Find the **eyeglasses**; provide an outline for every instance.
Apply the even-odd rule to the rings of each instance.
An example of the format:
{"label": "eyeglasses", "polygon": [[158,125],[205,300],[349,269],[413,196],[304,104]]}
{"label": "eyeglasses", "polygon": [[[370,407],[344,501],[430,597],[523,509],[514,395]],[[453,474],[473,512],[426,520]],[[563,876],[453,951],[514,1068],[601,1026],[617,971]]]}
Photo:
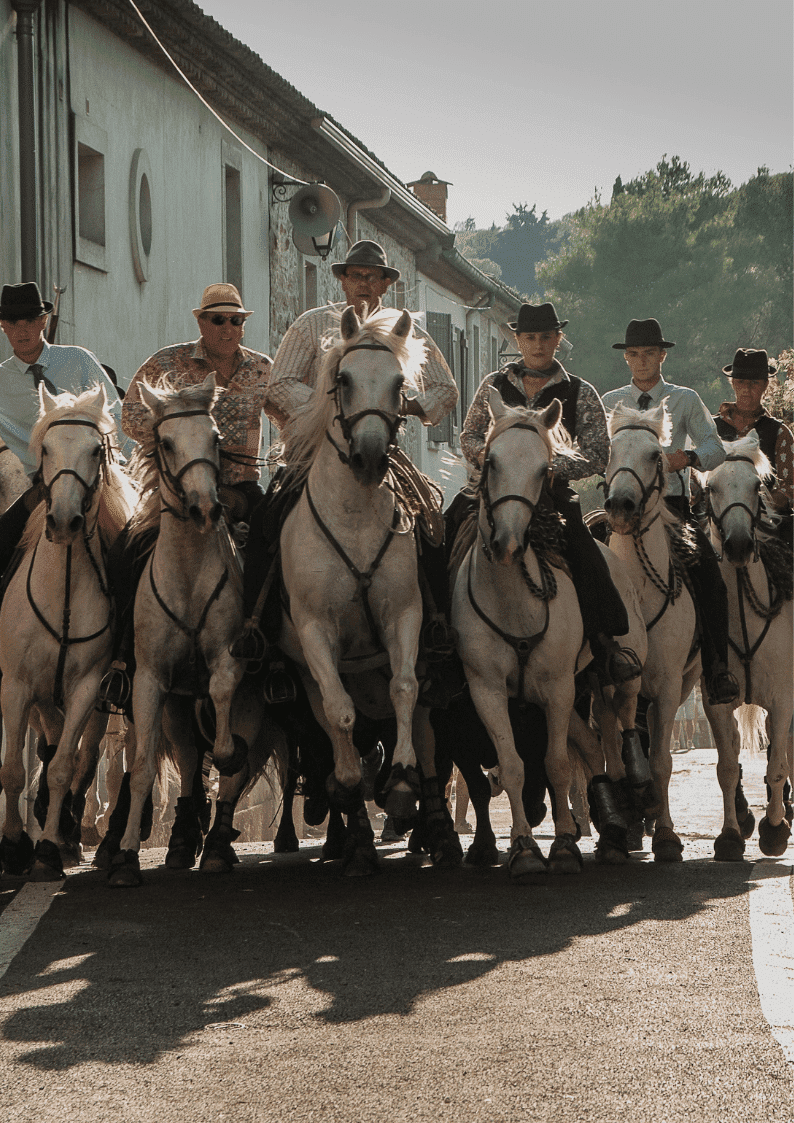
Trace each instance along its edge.
{"label": "eyeglasses", "polygon": [[215,314],[208,318],[210,323],[216,326],[221,326],[227,322],[230,322],[233,326],[238,327],[242,326],[245,321],[245,317],[240,315],[227,315]]}

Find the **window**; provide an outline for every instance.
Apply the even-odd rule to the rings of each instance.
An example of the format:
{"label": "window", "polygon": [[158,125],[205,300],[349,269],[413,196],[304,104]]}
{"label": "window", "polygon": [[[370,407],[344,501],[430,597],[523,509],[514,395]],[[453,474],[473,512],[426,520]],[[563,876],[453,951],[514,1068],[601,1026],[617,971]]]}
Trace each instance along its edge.
{"label": "window", "polygon": [[491,370],[496,371],[499,367],[498,345],[495,337],[491,337]]}
{"label": "window", "polygon": [[149,279],[149,261],[152,247],[153,229],[152,221],[151,170],[148,158],[143,149],[135,149],[131,165],[129,188],[129,214],[130,236],[134,273],[141,284]]}
{"label": "window", "polygon": [[[444,357],[454,376],[455,364],[451,318],[450,314],[427,311],[427,329]],[[455,410],[453,409],[439,424],[428,428],[428,441],[440,443],[442,442],[451,443],[453,439],[453,425],[455,421]]]}
{"label": "window", "polygon": [[315,264],[305,260],[304,265],[304,310],[308,310],[317,307],[318,303],[317,272],[317,268]]}
{"label": "window", "polygon": [[394,307],[399,310],[405,309],[406,291],[405,282],[399,280],[395,282],[393,291],[394,295]]}
{"label": "window", "polygon": [[230,145],[226,141],[222,141],[223,179],[222,183],[223,205],[223,265],[225,282],[236,286],[241,295],[243,290],[242,217],[242,184],[241,180],[242,152]]}
{"label": "window", "polygon": [[75,147],[74,151],[76,196],[75,203],[75,259],[84,264],[104,271],[106,267],[106,212],[105,189],[105,155],[107,151],[107,134],[88,120],[75,116]]}

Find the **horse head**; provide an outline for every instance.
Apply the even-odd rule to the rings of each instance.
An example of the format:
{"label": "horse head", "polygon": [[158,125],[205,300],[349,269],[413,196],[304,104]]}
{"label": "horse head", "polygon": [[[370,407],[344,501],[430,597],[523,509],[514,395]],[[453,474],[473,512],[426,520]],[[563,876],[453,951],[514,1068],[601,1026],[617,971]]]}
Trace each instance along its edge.
{"label": "horse head", "polygon": [[[487,555],[500,564],[509,565],[523,556],[527,546],[529,526],[544,485],[550,478],[552,453],[555,449],[550,432],[558,425],[562,411],[561,402],[556,399],[542,412],[507,407],[496,390],[492,390],[489,397],[489,408],[493,420],[487,434],[482,473],[479,486],[481,500],[480,529]],[[483,516],[487,524],[488,532],[482,527]]]}
{"label": "horse head", "polygon": [[368,320],[361,321],[351,305],[343,313],[340,326],[343,345],[331,393],[338,408],[334,421],[347,445],[346,461],[358,482],[365,487],[377,486],[384,479],[389,463],[389,454],[397,439],[397,434],[403,419],[401,411],[405,374],[398,356],[399,350],[404,341],[414,334],[410,312],[404,311],[386,336],[377,336],[368,331]]}
{"label": "horse head", "polygon": [[722,442],[727,455],[723,463],[708,473],[706,489],[708,517],[720,540],[724,560],[737,568],[744,568],[757,553],[756,532],[760,519],[762,477],[771,474],[771,465],[761,450],[757,434],[751,431],[746,437],[734,442]]}
{"label": "horse head", "polygon": [[[139,385],[141,400],[152,416],[152,452],[162,484],[161,502],[165,510],[182,521],[191,520],[202,534],[216,526],[223,515],[223,508],[217,495],[220,475],[219,436],[211,411],[216,395],[215,373],[210,373],[201,385],[176,391],[155,390],[143,382]],[[176,502],[166,500],[166,493]]]}
{"label": "horse head", "polygon": [[621,405],[614,410],[608,420],[611,443],[610,455],[606,473],[605,498],[604,507],[608,517],[611,530],[622,535],[637,533],[644,520],[649,519],[664,493],[666,474],[663,443],[669,442],[671,428],[670,417],[664,401],[657,408],[643,412]]}
{"label": "horse head", "polygon": [[108,451],[108,405],[105,390],[101,385],[76,397],[70,394],[52,396],[42,382],[40,386],[40,416],[31,438],[31,448],[38,448],[39,464],[38,474],[46,500],[45,532],[47,539],[57,544],[70,545],[85,530],[87,517],[95,505]]}

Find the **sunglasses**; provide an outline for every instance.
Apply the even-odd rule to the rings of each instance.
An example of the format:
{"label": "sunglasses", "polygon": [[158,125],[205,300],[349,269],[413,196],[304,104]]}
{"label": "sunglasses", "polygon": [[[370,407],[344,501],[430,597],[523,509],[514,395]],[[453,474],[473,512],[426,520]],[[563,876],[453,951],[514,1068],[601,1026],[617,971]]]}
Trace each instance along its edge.
{"label": "sunglasses", "polygon": [[216,326],[220,326],[224,324],[228,321],[235,327],[239,327],[243,325],[245,321],[245,317],[240,315],[227,315],[215,314],[209,317],[210,323]]}

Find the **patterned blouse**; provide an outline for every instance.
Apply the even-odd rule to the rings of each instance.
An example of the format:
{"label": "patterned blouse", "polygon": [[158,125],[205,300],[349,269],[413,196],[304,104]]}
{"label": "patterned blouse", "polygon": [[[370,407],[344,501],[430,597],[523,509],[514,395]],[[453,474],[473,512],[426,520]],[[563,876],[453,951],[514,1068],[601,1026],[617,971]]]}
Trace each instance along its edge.
{"label": "patterned blouse", "polygon": [[[555,477],[567,482],[605,473],[610,448],[604,407],[593,385],[581,380],[576,407],[575,438],[582,459],[571,459],[567,457],[555,457],[553,463]],[[499,371],[490,373],[483,379],[468,411],[461,436],[461,448],[468,462],[475,468],[480,468],[479,458],[485,446],[485,436],[492,420],[488,407],[489,392],[497,375],[504,373],[526,399],[522,375],[526,368],[523,363],[509,363]],[[556,359],[554,372],[539,392],[526,402],[528,408],[536,408],[534,404],[547,387],[561,381],[569,381],[569,375]]]}
{"label": "patterned blouse", "polygon": [[[212,413],[221,436],[221,448],[233,454],[247,458],[250,462],[243,464],[221,458],[221,483],[229,485],[245,481],[260,481],[260,467],[254,462],[260,455],[262,436],[262,413],[272,365],[268,356],[241,346],[238,350],[239,362],[227,387],[221,389]],[[139,441],[150,426],[150,414],[140,399],[138,383],[144,379],[155,388],[165,376],[176,389],[200,384],[214,368],[205,351],[203,339],[163,348],[152,356],[140,367],[129,386],[122,408],[122,428],[127,435]]]}
{"label": "patterned blouse", "polygon": [[[777,478],[778,488],[787,498],[790,504],[794,505],[794,433],[785,423],[781,422],[775,444],[773,469]],[[723,402],[719,408],[719,416],[736,430],[739,437],[745,437],[755,426],[755,422],[762,416],[769,416],[767,411],[761,406],[752,422],[748,425],[743,423],[735,411],[735,403]]]}

